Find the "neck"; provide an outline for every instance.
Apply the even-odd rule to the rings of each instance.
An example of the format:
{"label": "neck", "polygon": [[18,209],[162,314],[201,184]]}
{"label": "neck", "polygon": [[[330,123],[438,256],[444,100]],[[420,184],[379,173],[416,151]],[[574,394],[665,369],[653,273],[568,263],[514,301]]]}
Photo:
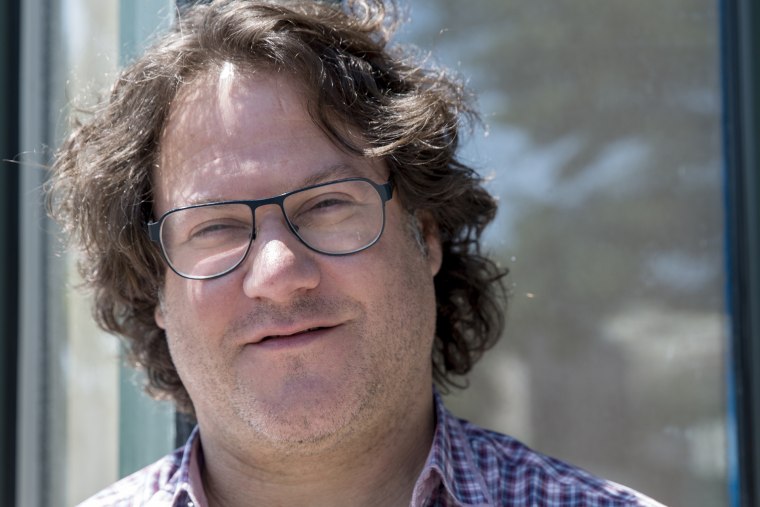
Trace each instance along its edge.
{"label": "neck", "polygon": [[229,507],[255,505],[290,506],[309,506],[362,505],[377,507],[409,505],[416,480],[423,468],[432,443],[435,421],[432,396],[428,396],[429,402],[418,410],[407,413],[395,423],[388,424],[387,420],[373,431],[357,433],[317,452],[290,448],[288,452],[255,444],[245,449],[225,449],[212,439],[203,439],[205,462],[203,473],[204,487],[210,507],[224,506]]}

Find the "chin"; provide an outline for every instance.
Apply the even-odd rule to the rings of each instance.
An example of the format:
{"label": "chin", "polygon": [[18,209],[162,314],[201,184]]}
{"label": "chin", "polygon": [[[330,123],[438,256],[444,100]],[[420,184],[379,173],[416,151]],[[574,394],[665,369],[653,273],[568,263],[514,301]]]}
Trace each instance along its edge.
{"label": "chin", "polygon": [[249,398],[234,404],[234,411],[238,417],[252,433],[252,437],[274,446],[301,452],[311,449],[324,449],[340,442],[356,430],[366,418],[367,404],[344,393],[327,396],[324,390],[310,397],[307,392],[301,392],[299,396],[279,398],[271,403],[260,399],[253,401]]}
{"label": "chin", "polygon": [[322,414],[301,414],[286,418],[276,417],[270,417],[260,414],[250,414],[245,419],[245,423],[252,432],[251,436],[267,446],[276,448],[288,454],[303,454],[318,453],[335,446],[346,439],[353,432],[355,427],[350,418],[343,419],[335,417],[327,417]]}

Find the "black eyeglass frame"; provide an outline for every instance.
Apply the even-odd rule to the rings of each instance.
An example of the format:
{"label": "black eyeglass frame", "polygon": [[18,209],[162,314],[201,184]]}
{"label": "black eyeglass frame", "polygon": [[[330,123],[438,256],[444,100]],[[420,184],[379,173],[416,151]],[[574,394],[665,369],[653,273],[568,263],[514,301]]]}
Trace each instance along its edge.
{"label": "black eyeglass frame", "polygon": [[[380,238],[384,231],[386,218],[385,205],[393,196],[394,185],[390,178],[385,184],[379,184],[367,178],[359,177],[352,177],[320,183],[290,191],[268,198],[253,200],[241,200],[219,201],[181,207],[172,209],[163,214],[158,220],[146,223],[145,228],[151,241],[157,243],[164,261],[177,275],[187,279],[200,280],[215,279],[226,275],[238,268],[246,260],[256,236],[255,229],[255,210],[260,207],[274,204],[278,205],[291,232],[298,238],[301,243],[311,250],[321,254],[332,256],[342,256],[355,254],[373,246]],[[296,227],[290,220],[284,208],[284,200],[291,195],[321,187],[351,181],[362,181],[370,184],[377,192],[381,198],[382,222],[380,230],[375,238],[367,245],[348,252],[335,253],[321,250],[310,245],[299,234]],[[218,274],[203,276],[192,276],[182,273],[173,266],[166,253],[161,237],[162,226],[167,217],[177,212],[189,209],[200,208],[228,204],[243,204],[250,208],[254,224],[252,233],[245,252],[237,263],[228,269]]]}

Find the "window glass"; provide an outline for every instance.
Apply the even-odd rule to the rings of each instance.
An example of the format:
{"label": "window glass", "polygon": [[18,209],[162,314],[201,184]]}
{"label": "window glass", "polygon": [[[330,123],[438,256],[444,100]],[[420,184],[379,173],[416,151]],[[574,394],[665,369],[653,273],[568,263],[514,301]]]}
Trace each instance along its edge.
{"label": "window glass", "polygon": [[[169,403],[155,403],[141,393],[142,376],[121,363],[118,339],[97,329],[93,321],[90,296],[77,288],[81,283],[76,271],[76,252],[68,252],[62,259],[66,290],[63,296],[65,309],[59,317],[66,322],[65,331],[56,333],[67,343],[61,358],[65,401],[59,411],[65,414],[65,423],[56,452],[61,453],[66,466],[58,471],[66,476],[55,480],[65,485],[66,505],[74,505],[103,487],[153,461],[173,448],[173,412]],[[92,0],[63,0],[60,15],[65,67],[61,72],[66,82],[56,84],[65,88],[65,98],[60,106],[68,113],[86,115],[86,109],[102,98],[114,80],[119,67],[149,41],[152,34],[166,26],[172,15],[171,2],[167,0],[112,1]],[[66,130],[66,125],[60,125],[60,131]]]}
{"label": "window glass", "polygon": [[[99,484],[106,484],[118,478],[118,420],[119,410],[118,381],[119,377],[117,340],[96,329],[92,317],[91,302],[85,293],[74,288],[81,282],[76,273],[76,254],[70,251],[65,258],[68,284],[72,289],[66,293],[66,338],[68,346],[67,368],[72,374],[67,379],[66,402],[66,438],[68,445],[65,470],[77,470],[66,479],[68,505],[72,505],[92,494]],[[116,73],[118,61],[118,17],[115,3],[95,0],[64,0],[62,12],[63,34],[68,65],[66,86],[67,94],[83,109],[97,101],[100,90],[106,88]]]}
{"label": "window glass", "polygon": [[717,4],[706,0],[643,1],[613,0],[552,1],[488,0],[467,3],[454,0],[421,0],[413,2],[404,36],[467,78],[478,94],[486,129],[475,134],[465,156],[491,178],[490,188],[500,196],[500,212],[488,235],[488,249],[508,267],[511,295],[507,329],[499,345],[484,357],[464,394],[453,393],[447,400],[460,414],[520,438],[536,448],[636,488],[670,505],[711,506],[728,504],[726,398],[727,317],[725,313],[720,102]]}

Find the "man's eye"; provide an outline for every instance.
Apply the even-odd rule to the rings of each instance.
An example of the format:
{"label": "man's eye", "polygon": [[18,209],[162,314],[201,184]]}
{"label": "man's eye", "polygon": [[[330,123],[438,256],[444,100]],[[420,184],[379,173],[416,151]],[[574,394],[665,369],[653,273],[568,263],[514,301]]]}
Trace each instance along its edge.
{"label": "man's eye", "polygon": [[338,192],[334,192],[312,198],[303,203],[299,208],[299,213],[305,213],[327,211],[332,211],[352,206],[356,203],[356,199],[349,194]]}
{"label": "man's eye", "polygon": [[201,224],[193,228],[188,235],[189,241],[197,241],[222,240],[236,238],[246,238],[250,232],[250,227],[246,224],[235,221],[220,221]]}
{"label": "man's eye", "polygon": [[321,199],[311,205],[306,211],[319,210],[323,210],[331,208],[336,208],[342,206],[346,206],[351,204],[350,200],[333,197]]}
{"label": "man's eye", "polygon": [[229,228],[228,224],[219,223],[214,224],[206,225],[202,227],[195,228],[192,233],[192,237],[200,237],[208,235],[222,231]]}

